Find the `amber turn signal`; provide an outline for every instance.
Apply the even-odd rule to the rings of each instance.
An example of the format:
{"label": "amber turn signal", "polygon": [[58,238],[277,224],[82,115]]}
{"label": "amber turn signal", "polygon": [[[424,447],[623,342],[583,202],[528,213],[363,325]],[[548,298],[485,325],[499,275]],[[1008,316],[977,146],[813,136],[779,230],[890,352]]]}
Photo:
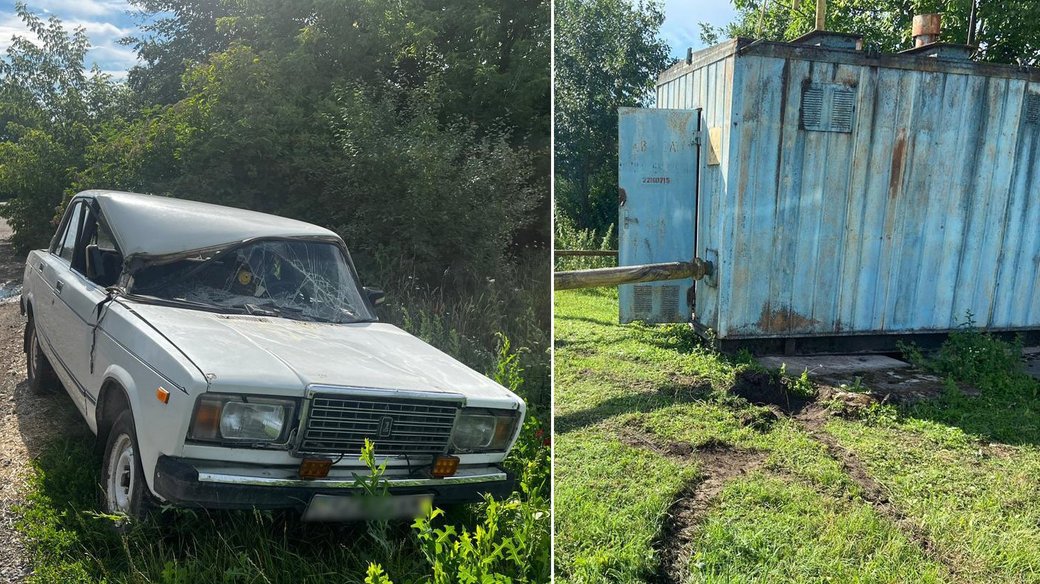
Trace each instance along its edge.
{"label": "amber turn signal", "polygon": [[298,472],[300,479],[316,479],[325,478],[328,474],[332,465],[332,460],[328,459],[322,459],[304,458],[301,463]]}
{"label": "amber turn signal", "polygon": [[440,478],[453,476],[457,471],[460,460],[458,457],[452,456],[438,456],[435,460],[431,473],[434,478]]}
{"label": "amber turn signal", "polygon": [[170,392],[162,387],[158,387],[156,391],[156,396],[158,400],[164,404],[168,404],[170,396]]}

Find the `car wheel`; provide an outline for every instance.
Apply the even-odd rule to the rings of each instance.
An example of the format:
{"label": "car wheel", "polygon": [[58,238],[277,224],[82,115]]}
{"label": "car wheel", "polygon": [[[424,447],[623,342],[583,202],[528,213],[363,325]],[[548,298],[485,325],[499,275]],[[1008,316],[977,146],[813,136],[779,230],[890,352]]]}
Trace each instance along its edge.
{"label": "car wheel", "polygon": [[54,370],[46,356],[43,352],[39,340],[34,321],[31,317],[26,324],[28,339],[26,350],[28,385],[33,392],[40,393],[52,392],[58,389],[59,382]]}
{"label": "car wheel", "polygon": [[131,412],[127,410],[120,414],[109,433],[102,465],[102,503],[105,512],[114,515],[121,515],[132,520],[138,520],[147,516],[152,508],[152,500],[146,483],[142,466]]}

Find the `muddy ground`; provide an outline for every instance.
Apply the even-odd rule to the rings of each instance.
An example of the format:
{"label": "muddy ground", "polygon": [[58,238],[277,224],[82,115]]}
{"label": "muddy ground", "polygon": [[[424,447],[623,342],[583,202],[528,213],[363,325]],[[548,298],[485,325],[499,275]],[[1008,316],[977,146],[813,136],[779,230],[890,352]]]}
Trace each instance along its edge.
{"label": "muddy ground", "polygon": [[18,300],[24,257],[15,253],[9,241],[11,229],[0,219],[0,582],[19,582],[32,571],[14,527],[31,459],[56,435],[66,432],[92,438],[70,399],[65,393],[38,395],[30,393],[27,386],[23,340],[25,321],[20,313]]}

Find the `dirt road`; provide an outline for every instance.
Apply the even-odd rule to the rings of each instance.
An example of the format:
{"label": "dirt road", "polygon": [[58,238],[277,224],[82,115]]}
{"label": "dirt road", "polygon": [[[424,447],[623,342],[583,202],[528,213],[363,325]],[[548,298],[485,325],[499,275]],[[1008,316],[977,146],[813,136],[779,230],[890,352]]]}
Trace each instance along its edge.
{"label": "dirt road", "polygon": [[32,571],[14,527],[17,516],[15,510],[22,501],[26,477],[30,469],[30,461],[48,442],[50,438],[61,432],[89,433],[70,398],[63,392],[38,396],[28,391],[22,341],[25,321],[20,313],[18,301],[24,257],[15,254],[9,240],[12,230],[0,219],[0,582],[19,582]]}

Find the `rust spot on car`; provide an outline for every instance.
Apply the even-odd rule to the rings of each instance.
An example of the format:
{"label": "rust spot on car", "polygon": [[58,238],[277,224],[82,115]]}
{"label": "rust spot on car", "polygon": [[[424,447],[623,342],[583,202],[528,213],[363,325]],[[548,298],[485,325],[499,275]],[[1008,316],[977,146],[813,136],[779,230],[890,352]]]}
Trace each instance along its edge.
{"label": "rust spot on car", "polygon": [[757,325],[761,331],[774,333],[804,331],[810,329],[820,321],[808,318],[796,312],[787,306],[780,306],[774,309],[770,303],[766,302],[763,306]]}
{"label": "rust spot on car", "polygon": [[893,153],[891,168],[889,194],[890,198],[895,198],[899,191],[902,182],[902,178],[905,164],[906,148],[906,129],[900,129],[898,133]]}

